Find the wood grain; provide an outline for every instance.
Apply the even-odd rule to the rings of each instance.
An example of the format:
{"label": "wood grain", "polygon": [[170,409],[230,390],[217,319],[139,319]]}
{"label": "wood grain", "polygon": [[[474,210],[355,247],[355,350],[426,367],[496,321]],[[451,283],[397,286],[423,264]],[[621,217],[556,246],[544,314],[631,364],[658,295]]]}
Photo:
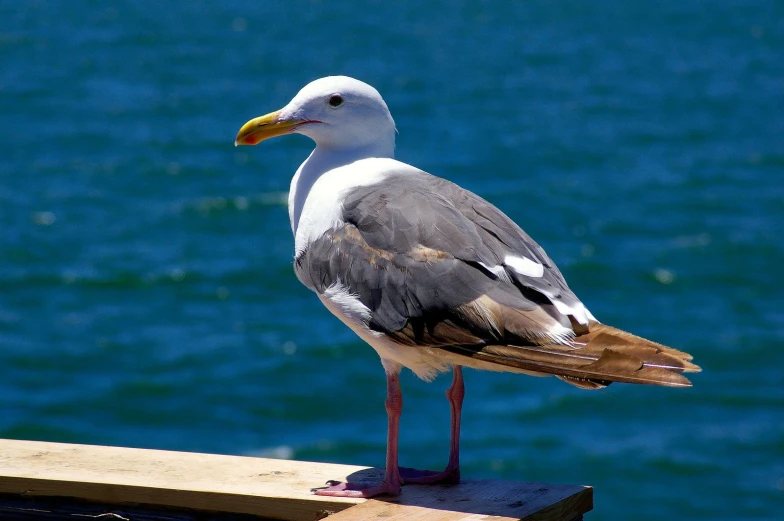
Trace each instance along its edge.
{"label": "wood grain", "polygon": [[537,483],[470,480],[455,486],[407,486],[398,501],[381,501],[373,499],[330,517],[330,521],[378,520],[389,521],[450,521],[467,520],[504,521],[520,520],[531,521],[573,521],[592,509],[592,489],[588,487],[565,485],[553,485]]}
{"label": "wood grain", "polygon": [[141,449],[66,444],[13,440],[0,440],[0,492],[28,496],[67,497],[112,504],[140,504],[254,515],[293,521],[310,521],[334,512],[330,518],[339,521],[377,518],[414,520],[503,519],[570,520],[591,509],[592,491],[591,487],[514,482],[467,480],[456,486],[412,485],[405,486],[402,496],[385,501],[312,496],[309,489],[321,486],[329,479],[364,481],[379,479],[384,470],[357,466]]}

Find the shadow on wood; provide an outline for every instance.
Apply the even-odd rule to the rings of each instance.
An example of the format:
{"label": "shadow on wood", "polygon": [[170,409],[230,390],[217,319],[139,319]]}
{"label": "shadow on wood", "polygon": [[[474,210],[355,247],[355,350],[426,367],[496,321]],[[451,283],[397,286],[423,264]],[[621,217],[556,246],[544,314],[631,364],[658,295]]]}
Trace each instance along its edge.
{"label": "shadow on wood", "polygon": [[[329,518],[335,521],[353,519],[371,519],[382,516],[385,521],[400,519],[411,520],[411,516],[418,512],[416,519],[443,520],[462,519],[455,514],[478,514],[482,516],[496,516],[500,519],[548,519],[569,521],[576,519],[592,508],[592,491],[589,487],[523,482],[511,482],[488,480],[464,480],[458,485],[405,485],[401,496],[392,498],[379,498],[351,508],[342,515]],[[370,468],[348,474],[347,481],[355,483],[378,483],[383,477],[385,469]],[[422,515],[428,510],[430,515]],[[439,514],[440,510],[448,515]]]}

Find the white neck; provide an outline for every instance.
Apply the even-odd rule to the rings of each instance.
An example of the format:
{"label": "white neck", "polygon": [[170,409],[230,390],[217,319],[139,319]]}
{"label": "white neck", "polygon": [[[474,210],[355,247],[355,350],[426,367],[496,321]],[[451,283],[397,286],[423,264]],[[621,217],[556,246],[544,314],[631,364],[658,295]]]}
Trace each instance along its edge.
{"label": "white neck", "polygon": [[288,207],[292,231],[296,235],[303,208],[314,184],[324,173],[341,166],[347,165],[359,160],[369,158],[394,158],[394,134],[390,143],[382,143],[352,148],[340,148],[318,145],[298,169],[291,181],[288,203]]}

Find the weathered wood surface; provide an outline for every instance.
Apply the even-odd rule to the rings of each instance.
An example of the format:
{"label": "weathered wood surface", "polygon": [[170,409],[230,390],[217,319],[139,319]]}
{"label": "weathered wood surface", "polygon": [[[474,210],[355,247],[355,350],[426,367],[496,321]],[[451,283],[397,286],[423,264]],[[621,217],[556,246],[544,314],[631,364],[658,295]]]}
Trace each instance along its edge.
{"label": "weathered wood surface", "polygon": [[486,481],[476,480],[463,483],[456,487],[406,487],[398,502],[381,501],[372,499],[329,517],[329,521],[347,521],[368,520],[391,521],[508,521],[521,519],[527,521],[574,521],[592,509],[592,489],[584,487],[518,482]]}
{"label": "weathered wood surface", "polygon": [[321,486],[329,479],[360,481],[379,479],[383,471],[367,467],[233,456],[11,440],[0,440],[0,492],[25,496],[43,496],[66,497],[110,504],[140,504],[254,515],[283,520],[310,521],[330,513],[330,519],[341,521],[365,519],[451,521],[467,519],[509,520],[513,519],[567,521],[578,517],[592,508],[592,491],[590,487],[478,480],[468,480],[456,486],[433,486],[411,485],[405,486],[401,497],[382,501],[313,496],[309,489]]}

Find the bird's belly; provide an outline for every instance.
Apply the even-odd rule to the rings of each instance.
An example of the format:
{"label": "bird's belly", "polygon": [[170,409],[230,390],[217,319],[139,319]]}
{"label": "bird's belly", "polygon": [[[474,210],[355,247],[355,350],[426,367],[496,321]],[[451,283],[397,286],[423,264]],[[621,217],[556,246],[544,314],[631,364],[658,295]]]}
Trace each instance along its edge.
{"label": "bird's belly", "polygon": [[385,335],[370,330],[361,320],[346,313],[337,305],[327,297],[318,295],[325,307],[356,333],[363,340],[377,351],[387,372],[399,372],[401,366],[408,368],[420,378],[426,381],[430,381],[442,372],[446,372],[456,365],[483,370],[520,373],[536,376],[547,376],[542,374],[478,360],[439,349],[416,345],[406,345],[395,342]]}

